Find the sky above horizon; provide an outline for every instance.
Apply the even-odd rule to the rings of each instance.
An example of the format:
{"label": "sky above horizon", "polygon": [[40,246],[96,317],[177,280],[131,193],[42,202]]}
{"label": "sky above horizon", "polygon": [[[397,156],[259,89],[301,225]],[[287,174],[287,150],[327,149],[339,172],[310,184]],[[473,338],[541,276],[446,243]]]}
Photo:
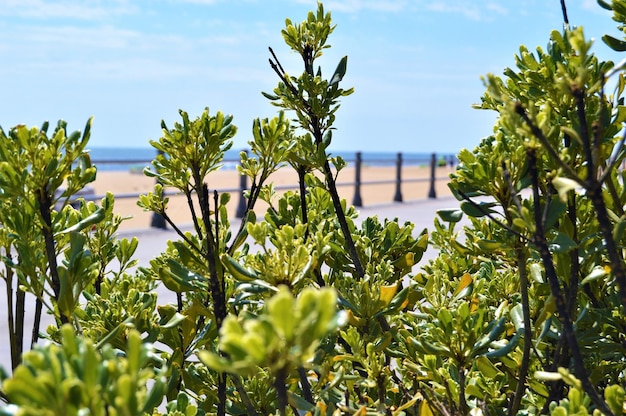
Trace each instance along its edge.
{"label": "sky above horizon", "polygon": [[[260,92],[271,92],[279,80],[268,65],[268,45],[274,49],[287,72],[298,76],[303,69],[298,57],[285,46],[280,33],[287,17],[298,23],[317,7],[314,0],[0,0],[0,85],[3,98],[0,102],[0,125],[5,131],[18,124],[39,126],[45,121],[67,120],[69,130],[82,130],[89,116],[94,116],[90,147],[148,147],[150,139],[159,139],[161,119],[170,125],[179,120],[178,108],[195,118],[208,106],[212,115],[219,110],[233,116],[238,129],[233,149],[246,148],[254,118],[273,118],[277,110]],[[564,27],[560,0],[339,0],[323,2],[337,27],[329,39],[331,46],[317,62],[325,75],[330,77],[341,57],[348,54],[348,70],[341,86],[355,88],[355,93],[343,99],[336,120],[331,151],[373,151],[419,153],[457,153],[462,147],[471,149],[491,133],[496,113],[472,109],[484,92],[481,76],[514,66],[514,57],[522,43],[532,50],[548,45],[550,30]],[[596,38],[593,50],[603,60],[620,61],[624,56],[611,51],[599,38],[606,33],[621,38],[609,12],[599,7],[595,0],[566,1],[571,26],[583,26],[587,37]]]}

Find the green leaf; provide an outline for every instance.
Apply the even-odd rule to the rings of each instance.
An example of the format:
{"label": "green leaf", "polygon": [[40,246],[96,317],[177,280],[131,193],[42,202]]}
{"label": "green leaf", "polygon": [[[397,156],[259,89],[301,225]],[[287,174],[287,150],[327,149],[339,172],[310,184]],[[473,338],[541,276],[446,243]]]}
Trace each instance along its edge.
{"label": "green leaf", "polygon": [[623,52],[626,51],[626,42],[623,41],[615,38],[607,34],[605,34],[602,38],[602,39],[605,43],[605,44],[614,50],[619,52]]}
{"label": "green leaf", "polygon": [[625,394],[624,390],[621,386],[617,385],[611,385],[606,388],[604,394],[608,405],[611,409],[615,415],[623,414],[623,409],[625,398]]}
{"label": "green leaf", "polygon": [[516,330],[519,330],[524,328],[524,322],[523,309],[522,304],[518,304],[512,308],[510,312],[510,316]]}
{"label": "green leaf", "polygon": [[581,185],[576,181],[572,179],[564,177],[557,177],[553,179],[552,183],[557,191],[562,202],[567,202],[567,193],[578,188],[581,188]]}
{"label": "green leaf", "polygon": [[170,318],[170,320],[163,325],[161,325],[162,330],[163,329],[170,329],[174,328],[184,321],[186,318],[186,316],[177,312]]}
{"label": "green leaf", "polygon": [[476,218],[480,218],[484,216],[496,213],[496,211],[492,210],[492,207],[496,206],[496,203],[492,202],[472,202],[464,201],[460,203],[461,210],[469,216]]}
{"label": "green leaf", "polygon": [[106,212],[104,208],[100,207],[94,212],[76,224],[58,233],[58,235],[67,234],[67,233],[76,232],[80,231],[90,226],[98,223],[104,219]]}
{"label": "green leaf", "polygon": [[315,410],[314,405],[310,403],[303,398],[290,391],[287,391],[289,404],[295,407],[296,409],[304,411],[311,412]]}
{"label": "green leaf", "polygon": [[175,292],[180,293],[188,291],[207,290],[208,286],[207,279],[187,269],[175,260],[170,258],[166,260],[168,267],[159,269],[159,276],[167,288]]}
{"label": "green leaf", "polygon": [[206,350],[201,350],[197,352],[198,359],[209,368],[219,372],[228,372],[231,367],[228,361],[222,357],[214,353],[210,352]]}
{"label": "green leaf", "polygon": [[486,357],[484,356],[480,356],[475,359],[475,364],[478,370],[486,377],[490,378],[494,378],[498,375],[503,373]]}
{"label": "green leaf", "polygon": [[288,340],[293,337],[295,323],[294,308],[294,298],[286,287],[282,286],[277,294],[267,301],[267,306],[270,319],[278,332]]}
{"label": "green leaf", "polygon": [[348,57],[344,56],[340,61],[329,83],[329,87],[339,83],[343,78],[345,75],[347,67],[347,61]]}
{"label": "green leaf", "polygon": [[583,285],[591,283],[605,276],[610,272],[610,268],[608,267],[604,268],[606,267],[597,266],[582,280],[580,284]]}
{"label": "green leaf", "polygon": [[549,243],[550,248],[552,252],[557,253],[565,253],[576,248],[577,246],[576,242],[572,240],[569,236],[563,233],[558,233],[556,237],[551,241]]}
{"label": "green leaf", "polygon": [[458,222],[462,219],[463,215],[463,211],[458,209],[441,209],[443,210],[438,210],[437,213],[442,220],[446,222],[450,222],[454,223]]}

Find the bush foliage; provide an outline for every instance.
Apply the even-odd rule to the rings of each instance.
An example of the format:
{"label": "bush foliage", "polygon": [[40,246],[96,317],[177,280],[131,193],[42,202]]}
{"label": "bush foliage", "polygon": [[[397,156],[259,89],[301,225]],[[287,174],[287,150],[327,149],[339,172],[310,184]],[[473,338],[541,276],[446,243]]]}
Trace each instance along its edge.
{"label": "bush foliage", "polygon": [[[139,241],[116,238],[122,218],[115,214],[113,194],[94,204],[75,197],[97,174],[86,150],[91,121],[82,132],[69,133],[63,121],[49,135],[47,122],[40,128],[15,127],[0,134],[0,244],[3,261],[1,275],[7,288],[12,370],[2,373],[0,414],[41,415],[306,415],[622,414],[624,410],[626,308],[624,140],[623,125],[626,120],[624,68],[597,58],[581,27],[551,32],[546,49],[520,47],[514,67],[484,78],[486,91],[477,107],[499,113],[492,133],[473,150],[462,150],[449,187],[460,202],[459,209],[440,210],[430,232],[391,219],[363,218],[338,196],[334,179],[346,162],[329,154],[338,103],[354,91],[343,87],[348,57],[342,58],[329,78],[315,65],[335,27],[321,4],[299,24],[287,19],[282,34],[287,45],[302,57],[304,71],[291,77],[270,48],[270,64],[279,85],[265,96],[281,110],[273,119],[254,119],[249,153],[242,153],[239,173],[251,179],[245,216],[238,227],[230,223],[226,209],[230,196],[211,191],[211,173],[218,170],[237,130],[232,116],[206,110],[195,118],[180,110],[181,121],[170,127],[162,123],[163,137],[150,143],[159,153],[145,174],[157,179],[154,191],[141,197],[138,205],[161,216],[179,235],[145,268],[132,259]],[[188,232],[170,219],[165,188],[185,195],[193,221]],[[276,194],[270,175],[285,165],[298,172],[300,190]],[[33,298],[36,308],[30,348],[23,346],[26,299]],[[621,31],[626,31],[626,0],[598,3],[612,11]],[[55,324],[41,332],[40,318],[44,310],[54,316]],[[171,292],[174,303],[160,305],[155,288]],[[437,250],[436,258],[418,265],[429,244]],[[619,51],[626,43],[607,34],[605,42]],[[267,212],[254,211],[259,199],[268,203]]]}

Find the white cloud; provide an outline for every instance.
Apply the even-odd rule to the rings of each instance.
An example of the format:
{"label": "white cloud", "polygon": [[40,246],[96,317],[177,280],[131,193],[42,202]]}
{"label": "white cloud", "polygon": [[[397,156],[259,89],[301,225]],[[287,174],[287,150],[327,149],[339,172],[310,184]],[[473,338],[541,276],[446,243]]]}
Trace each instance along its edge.
{"label": "white cloud", "polygon": [[[367,11],[393,13],[397,13],[409,10],[413,12],[426,10],[434,12],[458,14],[472,20],[480,20],[491,19],[498,15],[504,15],[508,14],[507,3],[503,1],[484,1],[458,0],[337,0],[333,1],[332,0],[324,3],[326,9],[334,12],[355,13]],[[294,0],[300,4],[309,4],[314,6],[313,1],[309,0]]]}
{"label": "white cloud", "polygon": [[[357,13],[363,11],[396,12],[399,12],[405,9],[410,3],[409,1],[405,0],[333,0],[324,2],[325,11],[349,13]],[[315,2],[310,0],[294,0],[300,4],[308,4],[315,8]]]}
{"label": "white cloud", "polygon": [[237,30],[196,37],[191,37],[176,33],[152,34],[136,30],[115,27],[111,25],[87,26],[66,25],[62,26],[19,25],[8,28],[0,24],[0,50],[3,55],[21,57],[0,69],[1,76],[21,78],[25,76],[35,78],[47,77],[71,79],[116,80],[134,80],[147,81],[196,78],[205,76],[224,81],[260,79],[259,70],[253,64],[247,72],[244,68],[252,58],[259,60],[261,68],[266,61],[255,56],[266,49],[250,47],[258,35]]}
{"label": "white cloud", "polygon": [[133,14],[139,9],[127,0],[92,0],[88,1],[68,0],[55,1],[45,0],[4,0],[0,9],[0,16],[7,16],[24,18],[47,19],[69,18],[80,20],[100,20],[111,16]]}
{"label": "white cloud", "polygon": [[217,3],[220,0],[177,0],[184,3],[196,4],[205,5],[209,5]]}
{"label": "white cloud", "polygon": [[486,4],[486,8],[491,12],[501,15],[506,15],[510,12],[501,4],[496,2],[491,2]]}
{"label": "white cloud", "polygon": [[504,15],[509,13],[502,3],[496,2],[476,2],[464,0],[457,0],[447,1],[437,0],[426,2],[425,7],[429,10],[437,12],[456,14],[461,15],[468,19],[477,21],[482,20],[488,20],[493,19],[495,15]]}
{"label": "white cloud", "polygon": [[481,20],[481,13],[479,5],[475,4],[457,4],[456,2],[442,1],[438,1],[436,2],[432,2],[426,6],[428,10],[438,12],[447,13],[460,14],[472,20]]}

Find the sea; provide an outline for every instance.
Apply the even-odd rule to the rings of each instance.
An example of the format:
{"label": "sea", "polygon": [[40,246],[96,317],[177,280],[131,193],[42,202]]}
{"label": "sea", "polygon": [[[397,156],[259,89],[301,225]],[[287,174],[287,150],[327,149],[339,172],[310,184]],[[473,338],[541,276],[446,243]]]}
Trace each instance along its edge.
{"label": "sea", "polygon": [[[132,171],[141,172],[145,168],[150,166],[157,153],[155,149],[150,147],[90,147],[89,151],[92,162],[100,171]],[[361,152],[361,164],[367,166],[394,166],[398,159],[398,153],[388,152]],[[402,153],[402,166],[429,166],[433,153]],[[240,159],[240,152],[247,149],[230,150],[225,153],[223,169],[235,169]],[[349,165],[355,163],[357,156],[357,151],[331,151],[331,156],[341,156]],[[456,155],[443,153],[434,155],[437,161],[456,164]]]}

